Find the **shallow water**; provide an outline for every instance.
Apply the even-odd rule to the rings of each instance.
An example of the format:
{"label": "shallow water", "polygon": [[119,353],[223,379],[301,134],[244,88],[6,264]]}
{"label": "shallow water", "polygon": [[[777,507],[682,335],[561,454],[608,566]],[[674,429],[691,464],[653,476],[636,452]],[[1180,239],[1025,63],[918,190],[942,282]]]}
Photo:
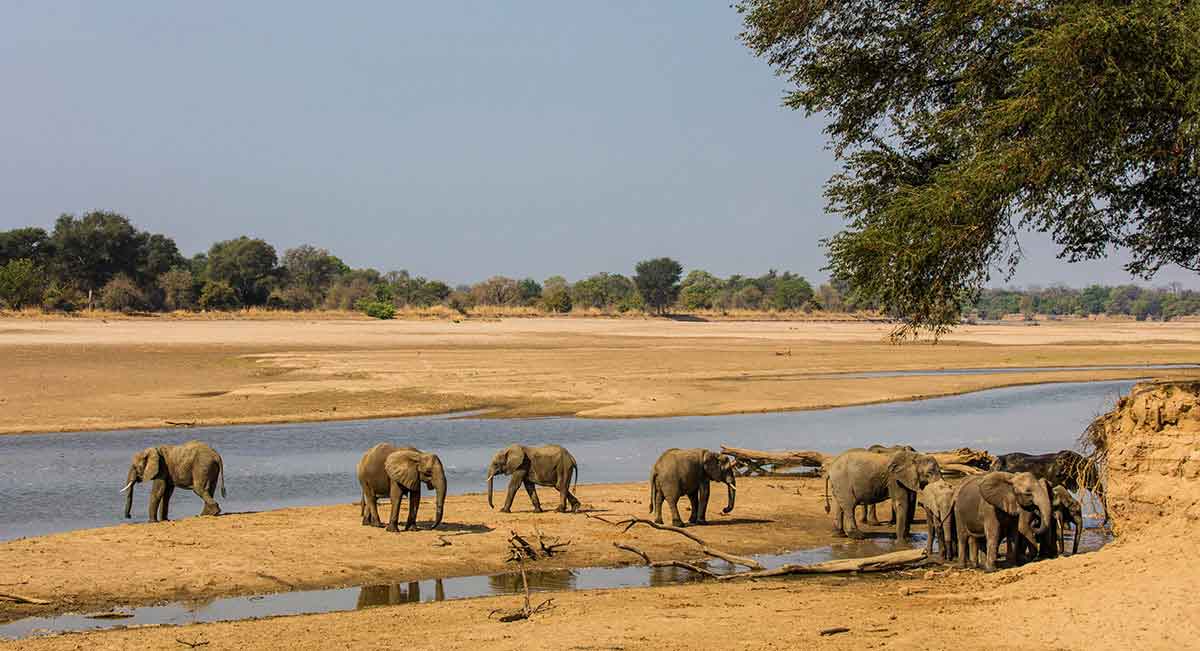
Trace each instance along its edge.
{"label": "shallow water", "polygon": [[[377,606],[460,599],[473,597],[522,594],[521,574],[513,573],[456,577],[335,589],[290,592],[249,597],[226,598],[115,610],[125,616],[119,619],[95,619],[83,614],[67,614],[49,617],[31,617],[0,625],[0,639],[72,631],[92,630],[140,625],[184,624],[245,619],[273,616],[347,611]],[[653,568],[638,565],[531,571],[526,573],[530,591],[535,592],[663,586],[699,581],[698,575],[680,567]],[[768,569],[791,563],[809,564],[838,559],[867,557],[906,548],[890,538],[873,538],[864,540],[843,540],[829,546],[781,554],[753,556]],[[1107,540],[1104,532],[1097,528],[1086,530],[1080,548],[1082,553],[1096,550]],[[733,572],[739,569],[721,560],[700,564],[717,573]],[[917,524],[911,545],[919,548],[925,544],[924,525]],[[806,580],[803,576],[777,580]]]}
{"label": "shallow water", "polygon": [[[998,454],[1012,451],[1045,452],[1074,447],[1076,438],[1092,418],[1110,409],[1119,393],[1127,392],[1134,381],[1046,384],[990,390],[945,398],[822,410],[722,416],[639,419],[595,419],[561,418],[507,420],[431,417],[293,424],[31,435],[0,437],[0,540],[59,531],[145,521],[148,492],[144,484],[135,488],[134,520],[123,520],[121,489],[132,453],[147,446],[202,438],[221,452],[226,465],[228,497],[220,500],[224,511],[257,511],[290,506],[354,502],[360,495],[353,468],[364,450],[381,441],[393,441],[438,453],[446,465],[451,493],[484,490],[485,466],[495,450],[512,442],[565,444],[579,460],[581,482],[643,482],[656,457],[668,447],[718,447],[723,444],[762,449],[808,449],[831,452],[874,443],[905,443],[927,451],[970,446]],[[202,504],[192,492],[175,492],[170,509],[174,518],[198,514]]]}

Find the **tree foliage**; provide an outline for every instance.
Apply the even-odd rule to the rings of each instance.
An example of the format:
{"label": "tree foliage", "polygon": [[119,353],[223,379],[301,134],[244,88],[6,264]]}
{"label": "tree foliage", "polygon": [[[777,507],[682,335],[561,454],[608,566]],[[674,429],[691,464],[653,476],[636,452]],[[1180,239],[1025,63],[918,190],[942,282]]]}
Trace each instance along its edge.
{"label": "tree foliage", "polygon": [[0,265],[0,307],[5,307],[16,310],[38,303],[42,294],[42,279],[39,270],[32,259],[26,258],[15,258]]}
{"label": "tree foliage", "polygon": [[247,306],[265,305],[276,280],[277,254],[273,246],[262,240],[243,236],[238,238],[214,243],[209,251],[207,258],[207,275],[210,280],[225,284],[234,290],[239,304]]}
{"label": "tree foliage", "polygon": [[1200,271],[1200,37],[1200,3],[1186,0],[1086,1],[1059,3],[1023,3],[965,0],[830,3],[813,0],[745,0],[737,5],[745,20],[744,42],[795,87],[784,99],[789,107],[828,116],[827,135],[846,168],[826,186],[830,207],[848,220],[847,228],[827,241],[833,275],[849,281],[868,298],[906,321],[898,336],[926,329],[939,333],[959,320],[960,310],[997,271],[1010,274],[1022,256],[1016,235],[1029,228],[1049,233],[1068,260],[1104,257],[1114,246],[1130,251],[1129,272],[1149,278],[1165,263]]}
{"label": "tree foliage", "polygon": [[664,257],[639,262],[636,266],[633,280],[647,308],[660,315],[665,313],[667,309],[675,303],[680,291],[679,279],[682,273],[682,266],[675,260]]}

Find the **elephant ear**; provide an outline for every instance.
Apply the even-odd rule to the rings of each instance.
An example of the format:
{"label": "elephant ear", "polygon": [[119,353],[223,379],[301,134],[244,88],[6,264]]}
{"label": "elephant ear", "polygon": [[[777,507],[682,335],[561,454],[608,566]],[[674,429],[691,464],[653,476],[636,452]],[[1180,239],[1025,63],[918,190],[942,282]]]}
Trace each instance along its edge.
{"label": "elephant ear", "polygon": [[142,476],[144,481],[149,481],[155,479],[159,474],[161,467],[161,452],[155,448],[149,448],[144,452],[146,456],[145,464],[142,471]]}
{"label": "elephant ear", "polygon": [[516,472],[526,464],[527,456],[524,450],[521,446],[514,445],[509,447],[506,453],[505,472],[510,475]]}
{"label": "elephant ear", "polygon": [[1012,483],[1012,474],[1003,472],[992,472],[982,478],[979,483],[981,495],[990,505],[1012,516],[1018,516],[1022,510],[1019,505]]}
{"label": "elephant ear", "polygon": [[901,451],[894,454],[889,461],[888,473],[906,489],[916,492],[920,490],[916,464],[916,454],[906,451]]}
{"label": "elephant ear", "polygon": [[701,452],[701,463],[705,473],[710,479],[719,479],[722,475],[722,464],[720,455],[716,454],[706,449]]}
{"label": "elephant ear", "polygon": [[412,451],[398,451],[392,453],[385,459],[384,467],[389,479],[409,490],[414,490],[418,488],[419,475],[418,470],[419,454]]}

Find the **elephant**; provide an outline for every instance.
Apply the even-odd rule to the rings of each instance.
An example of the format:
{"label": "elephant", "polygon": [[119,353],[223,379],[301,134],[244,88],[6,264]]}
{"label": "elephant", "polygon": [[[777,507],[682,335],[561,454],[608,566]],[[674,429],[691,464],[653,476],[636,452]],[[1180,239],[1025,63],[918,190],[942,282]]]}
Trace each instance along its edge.
{"label": "elephant", "polygon": [[1073,528],[1073,543],[1071,555],[1077,554],[1084,527],[1081,504],[1070,492],[1067,488],[1061,485],[1057,485],[1052,487],[1051,500],[1053,515],[1050,525],[1039,540],[1040,555],[1044,557],[1052,557],[1065,553],[1065,525],[1070,524]]}
{"label": "elephant", "polygon": [[710,492],[710,481],[719,481],[726,484],[728,492],[728,504],[721,512],[728,515],[735,507],[736,482],[734,469],[736,462],[704,448],[684,449],[673,448],[664,451],[653,466],[650,481],[650,512],[654,514],[656,523],[663,524],[662,505],[666,500],[671,512],[673,525],[677,527],[685,526],[678,512],[677,501],[684,495],[688,496],[691,507],[690,524],[707,524],[706,513]]}
{"label": "elephant", "polygon": [[213,496],[219,484],[222,498],[226,496],[222,458],[214,449],[204,442],[194,440],[178,445],[169,445],[150,447],[134,454],[127,476],[127,484],[120,491],[126,494],[124,513],[125,518],[131,517],[134,484],[144,481],[153,481],[149,502],[149,522],[167,521],[169,517],[169,503],[175,487],[191,489],[205,502],[200,515],[217,515],[222,511]]}
{"label": "elephant", "polygon": [[1029,472],[1040,478],[1046,479],[1053,485],[1061,485],[1075,494],[1082,488],[1086,488],[1094,494],[1104,508],[1105,514],[1104,521],[1108,523],[1107,505],[1104,487],[1099,478],[1099,472],[1094,461],[1071,450],[1063,450],[1059,452],[1035,455],[1017,452],[998,456],[991,469],[1009,472]]}
{"label": "elephant", "polygon": [[955,487],[943,480],[933,482],[925,486],[918,494],[918,502],[923,506],[929,531],[926,547],[926,556],[932,556],[932,550],[935,539],[940,539],[940,555],[943,560],[952,560],[955,556],[955,548],[957,541],[953,512]]}
{"label": "elephant", "polygon": [[[1045,484],[1029,472],[1011,473],[1000,471],[993,471],[968,477],[959,485],[954,498],[954,515],[957,531],[960,566],[966,568],[969,560],[978,564],[979,540],[986,540],[984,567],[985,571],[994,571],[1000,540],[1009,539],[1010,563],[1016,562],[1020,553],[1013,553],[1020,545],[1016,537],[1022,535],[1040,536],[1048,525],[1052,513],[1050,497]],[[1030,531],[1018,532],[1018,525],[1032,526]],[[1025,519],[1021,524],[1021,515],[1027,512]]]}
{"label": "elephant", "polygon": [[[884,446],[880,444],[874,444],[865,448],[865,451],[882,454],[892,454],[899,451],[903,451],[918,452],[914,447],[907,445],[902,445]],[[877,526],[885,524],[877,518],[877,504],[864,505],[864,514],[863,523],[870,525]],[[895,504],[891,502],[892,510],[887,525],[894,525],[896,521]],[[864,450],[861,448],[854,448],[851,450]]]}
{"label": "elephant", "polygon": [[[863,538],[854,517],[854,508],[860,504],[871,504],[891,498],[897,518],[895,528],[897,540],[905,540],[909,535],[916,504],[916,493],[931,483],[942,480],[941,470],[936,460],[930,456],[902,449],[890,455],[869,452],[851,451],[839,455],[829,463],[826,478],[825,511],[830,512],[830,494],[834,497],[833,528],[836,535],[849,535],[854,538]],[[850,524],[850,532],[845,531],[844,522],[847,518]]]}
{"label": "elephant", "polygon": [[409,447],[400,447],[381,442],[368,450],[357,464],[357,477],[362,489],[362,525],[367,526],[384,526],[378,512],[376,499],[382,495],[388,495],[392,504],[386,531],[397,532],[400,505],[403,497],[408,495],[409,501],[408,513],[404,529],[408,531],[414,529],[420,501],[420,488],[422,481],[429,489],[436,490],[436,514],[431,529],[435,529],[442,523],[447,484],[444,466],[438,456]]}
{"label": "elephant", "polygon": [[556,445],[547,445],[535,447],[513,444],[497,452],[489,464],[487,483],[489,507],[494,508],[493,497],[493,480],[496,475],[511,475],[504,504],[500,511],[509,514],[518,488],[523,485],[529,495],[535,512],[542,512],[535,485],[556,487],[560,496],[557,512],[566,512],[569,502],[571,512],[577,512],[581,504],[570,489],[573,474],[577,488],[578,468],[575,458],[563,447]]}

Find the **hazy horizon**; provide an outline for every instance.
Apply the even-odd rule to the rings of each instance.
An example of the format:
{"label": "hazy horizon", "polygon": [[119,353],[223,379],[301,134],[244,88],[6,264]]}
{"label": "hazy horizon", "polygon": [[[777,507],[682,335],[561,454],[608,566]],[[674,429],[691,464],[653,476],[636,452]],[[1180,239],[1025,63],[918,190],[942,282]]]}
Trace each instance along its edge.
{"label": "hazy horizon", "polygon": [[[0,65],[9,99],[0,109],[0,141],[6,145],[0,191],[6,198],[0,230],[29,225],[49,227],[60,213],[102,209],[120,212],[144,229],[172,236],[187,256],[206,249],[212,242],[244,235],[266,239],[280,250],[307,243],[326,248],[352,266],[399,270],[460,284],[493,276],[578,279],[602,271],[629,274],[638,260],[665,255],[721,276],[791,270],[823,283],[825,257],[817,242],[840,229],[841,219],[825,213],[822,185],[838,166],[825,147],[821,121],[779,106],[786,85],[737,41],[740,19],[727,2],[581,5],[550,3],[362,7],[220,2],[201,5],[114,6],[83,3],[8,5],[0,10]],[[1131,279],[1118,258],[1071,265],[1055,259],[1056,247],[1040,234],[1021,236],[1027,257],[1012,280],[995,277],[989,286],[1121,284],[1200,286],[1195,273],[1166,268],[1150,281]]]}

